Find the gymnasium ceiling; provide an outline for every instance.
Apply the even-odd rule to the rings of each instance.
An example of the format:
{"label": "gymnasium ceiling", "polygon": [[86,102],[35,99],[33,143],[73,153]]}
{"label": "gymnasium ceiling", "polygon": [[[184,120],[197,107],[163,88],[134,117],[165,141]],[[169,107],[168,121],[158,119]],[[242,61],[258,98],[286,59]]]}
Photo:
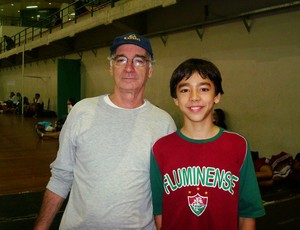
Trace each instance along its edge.
{"label": "gymnasium ceiling", "polygon": [[[115,35],[130,31],[135,31],[148,37],[155,36],[160,36],[163,42],[167,42],[166,35],[179,31],[195,29],[201,39],[201,31],[194,28],[200,25],[207,26],[218,23],[227,23],[234,20],[240,20],[245,26],[245,33],[250,32],[252,24],[243,19],[270,15],[290,11],[300,10],[300,1],[282,0],[186,0],[177,0],[176,4],[166,7],[155,8],[122,18],[108,25],[103,25],[77,34],[73,37],[68,37],[46,46],[39,47],[31,51],[27,52],[27,63],[40,60],[62,56],[71,53],[79,53],[85,50],[89,50],[109,44]],[[24,9],[28,5],[39,5],[39,8],[58,8],[63,3],[72,3],[74,0],[41,0],[37,1],[29,0],[14,0],[14,7],[11,6],[11,0],[0,0],[0,17],[5,12],[6,16],[15,16],[18,9]],[[0,59],[0,68],[10,67],[20,65],[21,58],[16,55],[4,59]],[[239,16],[247,15],[243,18]],[[298,17],[294,19],[300,21]],[[10,8],[17,8],[13,10]]]}
{"label": "gymnasium ceiling", "polygon": [[27,6],[38,6],[39,9],[44,9],[55,8],[59,9],[62,3],[71,3],[74,1],[72,0],[23,0],[13,0],[15,1],[9,0],[0,0],[0,16],[19,17],[20,15],[20,10],[25,10]]}

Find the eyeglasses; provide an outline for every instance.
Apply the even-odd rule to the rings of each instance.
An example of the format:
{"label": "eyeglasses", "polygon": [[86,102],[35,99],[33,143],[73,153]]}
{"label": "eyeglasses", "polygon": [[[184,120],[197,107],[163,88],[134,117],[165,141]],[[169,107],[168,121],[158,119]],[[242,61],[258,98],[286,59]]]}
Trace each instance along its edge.
{"label": "eyeglasses", "polygon": [[[152,61],[143,56],[137,56],[132,59],[132,63],[134,67],[143,67],[147,64],[145,63]],[[120,67],[125,66],[128,62],[129,58],[125,57],[127,56],[117,55],[116,57],[112,57],[111,60],[113,60],[116,67]]]}

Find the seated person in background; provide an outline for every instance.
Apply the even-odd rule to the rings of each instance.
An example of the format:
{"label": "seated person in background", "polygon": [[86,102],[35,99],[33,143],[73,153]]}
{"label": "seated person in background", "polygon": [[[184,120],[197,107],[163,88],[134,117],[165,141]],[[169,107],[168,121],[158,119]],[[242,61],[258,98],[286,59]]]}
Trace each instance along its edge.
{"label": "seated person in background", "polygon": [[16,97],[17,102],[16,102],[15,106],[17,115],[18,114],[21,114],[22,106],[22,97],[21,93],[17,92]]}
{"label": "seated person in background", "polygon": [[29,100],[27,96],[24,96],[24,104],[23,102],[24,106],[24,112],[25,116],[27,112],[28,113],[29,110],[30,112],[30,104]]}
{"label": "seated person in background", "polygon": [[20,104],[22,101],[22,96],[20,92],[17,92],[16,95],[15,102],[16,106]]}
{"label": "seated person in background", "polygon": [[[63,125],[66,119],[66,117],[63,118],[55,122],[54,127],[51,122],[38,122],[36,125],[36,131],[39,137],[44,138],[59,138],[59,135]],[[69,98],[67,101],[68,112],[69,114],[71,110],[75,104],[76,103],[74,99],[73,98]]]}
{"label": "seated person in background", "polygon": [[221,109],[215,109],[213,114],[214,124],[222,128],[227,129],[227,126],[225,122],[225,114],[223,110]]}
{"label": "seated person in background", "polygon": [[294,181],[298,181],[299,183],[300,179],[300,152],[298,153],[297,153],[294,160],[293,161],[292,166],[292,170],[289,176],[289,180],[290,179]]}
{"label": "seated person in background", "polygon": [[26,110],[24,114],[26,116],[32,116],[37,117],[39,113],[40,114],[44,109],[44,104],[41,98],[39,93],[36,93],[33,99],[33,101]]}
{"label": "seated person in background", "polygon": [[8,100],[4,102],[6,105],[7,109],[12,108],[13,108],[15,103],[17,102],[17,98],[14,92],[11,92]]}
{"label": "seated person in background", "polygon": [[259,158],[259,153],[257,152],[251,151],[252,158],[254,163],[255,170],[257,179],[260,186],[269,186],[273,185],[273,172],[271,167],[268,162],[268,161],[265,157],[261,158]]}
{"label": "seated person in background", "polygon": [[269,161],[270,166],[272,167],[273,175],[273,179],[274,183],[285,181],[289,176],[292,171],[293,158],[290,154],[283,151],[281,153],[275,154],[272,155]]}
{"label": "seated person in background", "polygon": [[33,103],[35,107],[36,113],[41,112],[44,108],[43,109],[44,105],[44,104],[41,98],[39,93],[36,93],[34,98],[33,99]]}
{"label": "seated person in background", "polygon": [[293,165],[292,167],[293,171],[297,171],[300,172],[300,152],[298,153],[297,153],[294,160]]}

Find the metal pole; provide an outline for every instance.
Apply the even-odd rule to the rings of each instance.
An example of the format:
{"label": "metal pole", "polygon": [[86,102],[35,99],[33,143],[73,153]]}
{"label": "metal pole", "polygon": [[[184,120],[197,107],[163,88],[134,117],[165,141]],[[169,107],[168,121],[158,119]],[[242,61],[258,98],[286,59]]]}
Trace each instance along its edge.
{"label": "metal pole", "polygon": [[22,110],[21,114],[24,115],[24,69],[25,59],[24,61],[25,57],[25,43],[23,43],[22,58],[22,103],[21,107],[22,105]]}

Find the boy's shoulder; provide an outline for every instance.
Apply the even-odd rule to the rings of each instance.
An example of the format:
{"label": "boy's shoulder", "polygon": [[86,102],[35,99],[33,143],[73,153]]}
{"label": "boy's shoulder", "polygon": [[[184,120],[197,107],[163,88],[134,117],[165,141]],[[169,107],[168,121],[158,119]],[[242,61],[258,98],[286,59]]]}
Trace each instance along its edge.
{"label": "boy's shoulder", "polygon": [[238,148],[242,148],[248,146],[248,142],[246,138],[242,135],[239,133],[231,131],[225,130],[223,130],[223,132],[220,138],[220,139],[226,146],[230,145],[231,146],[235,146],[238,150]]}
{"label": "boy's shoulder", "polygon": [[184,143],[182,141],[190,143],[189,142],[201,144],[208,143],[216,142],[217,143],[231,143],[244,145],[247,144],[247,139],[242,135],[236,132],[226,130],[221,128],[218,134],[212,138],[204,140],[196,140],[190,139],[186,137],[178,130],[159,139],[155,142],[154,147],[171,146],[173,146],[180,142],[180,143]]}
{"label": "boy's shoulder", "polygon": [[223,129],[223,135],[228,138],[230,138],[244,140],[246,141],[246,139],[242,134],[232,131],[228,131],[230,130]]}
{"label": "boy's shoulder", "polygon": [[178,136],[177,131],[175,131],[158,139],[154,144],[154,146],[162,145],[171,144],[171,145],[175,142],[176,142],[179,137]]}

